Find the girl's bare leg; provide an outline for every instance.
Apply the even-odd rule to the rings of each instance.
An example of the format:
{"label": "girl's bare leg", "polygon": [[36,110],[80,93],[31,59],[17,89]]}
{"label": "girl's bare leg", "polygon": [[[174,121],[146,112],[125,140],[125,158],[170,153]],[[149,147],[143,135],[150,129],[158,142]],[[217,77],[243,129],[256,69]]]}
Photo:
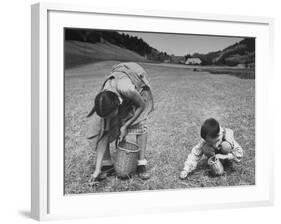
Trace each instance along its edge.
{"label": "girl's bare leg", "polygon": [[147,143],[147,137],[148,137],[147,133],[143,133],[145,134],[137,135],[136,137],[137,145],[139,146],[140,150],[139,156],[139,160],[144,160],[145,158],[145,154]]}
{"label": "girl's bare leg", "polygon": [[[109,165],[112,165],[111,157],[110,153],[109,140],[109,136],[105,135],[107,136],[107,142],[105,152],[103,158],[101,166],[102,164],[102,166],[107,165],[105,166]],[[108,118],[106,121],[106,130],[109,130],[110,128],[111,118]]]}
{"label": "girl's bare leg", "polygon": [[150,175],[146,170],[147,161],[145,159],[145,153],[146,149],[147,141],[148,134],[146,133],[139,135],[136,136],[136,140],[138,145],[140,149],[139,157],[138,168],[137,170],[140,178],[144,180],[146,180],[150,178]]}
{"label": "girl's bare leg", "polygon": [[107,144],[103,159],[102,164],[102,166],[108,166],[113,165],[112,163],[110,151],[110,147],[109,144]]}
{"label": "girl's bare leg", "polygon": [[96,158],[96,163],[95,170],[91,176],[90,181],[91,182],[95,180],[95,178],[97,178],[101,171],[102,161],[104,157],[105,153],[105,152],[109,150],[109,139],[108,135],[105,135],[99,142],[97,147]]}

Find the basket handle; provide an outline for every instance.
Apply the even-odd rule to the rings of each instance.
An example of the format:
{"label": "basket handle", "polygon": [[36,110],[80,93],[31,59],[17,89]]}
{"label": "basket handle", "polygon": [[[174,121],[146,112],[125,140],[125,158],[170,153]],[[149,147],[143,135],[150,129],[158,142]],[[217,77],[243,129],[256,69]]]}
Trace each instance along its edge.
{"label": "basket handle", "polygon": [[[126,142],[126,140],[124,139],[121,141],[120,141],[117,139],[116,138],[115,145],[116,149],[124,151],[128,154],[133,152],[131,151],[123,148],[121,149],[119,148],[118,145],[120,142]],[[135,153],[140,151],[140,150],[139,146],[138,148],[135,152],[134,150]]]}

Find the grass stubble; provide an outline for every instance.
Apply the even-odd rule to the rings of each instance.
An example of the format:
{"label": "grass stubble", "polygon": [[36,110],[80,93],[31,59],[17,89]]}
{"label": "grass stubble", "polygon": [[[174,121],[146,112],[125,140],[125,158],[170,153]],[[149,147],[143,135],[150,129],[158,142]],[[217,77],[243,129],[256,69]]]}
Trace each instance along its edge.
{"label": "grass stubble", "polygon": [[[155,103],[155,110],[149,120],[149,136],[146,155],[148,162],[148,168],[152,175],[149,180],[144,181],[135,176],[127,180],[121,180],[114,176],[106,179],[97,186],[92,187],[88,186],[88,180],[94,169],[95,153],[90,147],[85,136],[86,132],[87,114],[93,105],[95,96],[99,90],[104,76],[109,73],[111,67],[117,61],[106,61],[82,66],[66,70],[65,75],[65,161],[65,194],[72,194],[102,192],[113,192],[170,189],[223,186],[251,185],[255,184],[255,79],[241,79],[226,74],[214,75],[204,71],[196,71],[182,67],[172,67],[149,64],[142,64],[148,73],[153,91]],[[216,118],[222,126],[234,129],[236,139],[241,145],[245,152],[242,162],[226,169],[225,175],[218,177],[210,177],[205,157],[200,161],[196,170],[184,181],[179,179],[179,173],[183,167],[183,163],[193,147],[200,139],[199,131],[201,123],[210,116]],[[115,150],[112,143],[111,149],[113,156]]]}

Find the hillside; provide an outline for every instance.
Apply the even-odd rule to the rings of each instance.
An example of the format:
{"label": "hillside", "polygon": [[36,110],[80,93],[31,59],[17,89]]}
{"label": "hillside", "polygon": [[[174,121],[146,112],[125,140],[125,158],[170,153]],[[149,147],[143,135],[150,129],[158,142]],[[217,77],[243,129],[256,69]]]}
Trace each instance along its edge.
{"label": "hillside", "polygon": [[234,66],[239,64],[254,65],[255,61],[255,39],[253,38],[245,38],[239,42],[232,45],[220,51],[212,52],[205,54],[201,54],[197,53],[192,55],[192,57],[198,57],[202,60],[202,64],[205,65],[225,65]]}
{"label": "hillside", "polygon": [[136,36],[132,36],[121,32],[112,31],[108,30],[97,30],[83,29],[65,28],[65,41],[77,41],[95,44],[100,43],[109,43],[113,45],[117,46],[123,49],[127,49],[136,53],[139,55],[144,57],[149,60],[154,61],[163,61],[170,56],[165,52],[160,52],[156,49],[147,44],[143,39]]}
{"label": "hillside", "polygon": [[117,46],[106,41],[96,43],[92,43],[79,41],[66,40],[65,43],[65,67],[68,68],[77,66],[83,64],[91,63],[106,60],[129,61],[145,62],[146,60],[144,57],[130,50]]}

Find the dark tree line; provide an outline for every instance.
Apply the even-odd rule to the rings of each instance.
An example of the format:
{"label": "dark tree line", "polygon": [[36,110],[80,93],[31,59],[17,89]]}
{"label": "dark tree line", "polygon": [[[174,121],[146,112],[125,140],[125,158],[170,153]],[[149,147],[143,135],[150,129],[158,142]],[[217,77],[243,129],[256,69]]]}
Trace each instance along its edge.
{"label": "dark tree line", "polygon": [[110,43],[130,50],[134,51],[143,56],[150,55],[152,52],[153,47],[151,47],[145,42],[140,38],[128,35],[123,33],[121,34],[117,32],[113,31],[96,30],[78,29],[71,29],[67,28],[66,30],[65,28],[65,40],[71,40],[87,42],[91,43],[95,43],[102,42],[106,41]]}

